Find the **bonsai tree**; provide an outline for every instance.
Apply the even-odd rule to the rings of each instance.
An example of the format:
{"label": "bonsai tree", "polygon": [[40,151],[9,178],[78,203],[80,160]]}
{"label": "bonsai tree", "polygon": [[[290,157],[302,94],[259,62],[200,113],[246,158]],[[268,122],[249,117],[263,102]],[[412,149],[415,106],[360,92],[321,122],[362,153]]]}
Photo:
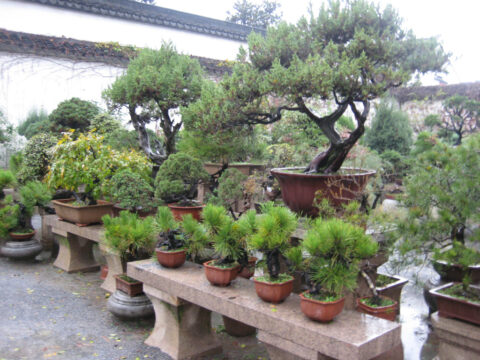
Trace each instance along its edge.
{"label": "bonsai tree", "polygon": [[213,252],[210,243],[211,240],[208,235],[206,228],[190,214],[186,214],[182,219],[180,227],[185,239],[187,253],[192,261],[201,265],[206,260],[211,258]]}
{"label": "bonsai tree", "polygon": [[262,253],[264,257],[259,265],[266,265],[265,267],[268,272],[265,276],[263,280],[267,282],[283,280],[290,277],[285,274],[281,274],[280,261],[291,246],[289,241],[291,235],[297,226],[297,219],[294,213],[284,207],[275,206],[272,202],[262,204],[262,216],[258,218],[256,225],[256,229],[253,235],[247,239],[249,247]]}
{"label": "bonsai tree", "polygon": [[134,172],[133,172],[128,168],[117,172],[112,177],[108,184],[109,189],[105,191],[114,201],[118,202],[118,205],[122,208],[133,212],[140,211],[148,212],[153,210],[156,206],[157,202],[154,198],[153,188],[146,179],[139,174]]}
{"label": "bonsai tree", "polygon": [[[371,258],[377,251],[378,244],[369,237],[362,228],[335,218],[325,220],[318,218],[307,232],[300,246],[290,252],[289,259],[305,272],[309,293],[305,296],[322,301],[332,301],[343,297],[345,291],[352,291],[357,286],[357,278],[360,271],[360,260]],[[309,255],[302,260],[302,251]]]}
{"label": "bonsai tree", "polygon": [[[474,226],[480,219],[480,189],[478,185],[480,181],[480,135],[474,135],[463,144],[455,148],[439,142],[430,149],[418,154],[416,160],[412,165],[411,175],[406,178],[405,194],[401,201],[408,211],[405,219],[396,219],[397,227],[396,237],[403,239],[397,243],[397,247],[406,263],[416,260],[422,262],[429,258],[435,252],[435,258],[441,260],[445,255],[445,260],[454,263],[459,263],[462,255],[458,248],[468,246],[465,236],[469,233],[471,242],[478,242],[480,238],[480,230]],[[455,245],[454,252],[459,256],[455,260],[445,251]],[[469,262],[464,262],[465,267]]]}
{"label": "bonsai tree", "polygon": [[156,247],[162,250],[171,251],[180,249],[185,246],[185,242],[181,235],[179,228],[180,224],[175,220],[173,215],[170,209],[166,206],[158,207],[158,211],[155,219],[157,226],[160,231],[159,240],[157,243]]}
{"label": "bonsai tree", "polygon": [[55,138],[49,134],[37,134],[30,138],[23,152],[23,160],[17,175],[18,180],[22,185],[29,181],[42,180],[48,172],[48,168],[52,159],[51,150],[57,142]]}
{"label": "bonsai tree", "polygon": [[[88,205],[96,204],[96,200],[106,193],[111,192],[110,180],[117,172],[127,168],[136,173],[146,180],[151,177],[151,165],[145,156],[135,151],[116,151],[105,145],[102,137],[91,132],[86,134],[80,134],[75,141],[67,132],[54,148],[51,166],[46,178],[47,183],[51,189],[61,188],[72,191],[74,197],[79,204]],[[78,193],[80,187],[84,187],[83,194]]]}
{"label": "bonsai tree", "polygon": [[[320,128],[329,141],[329,147],[317,155],[306,168],[305,172],[333,173],[340,169],[348,153],[364,133],[371,101],[382,95],[389,89],[407,83],[413,74],[423,74],[430,71],[442,71],[448,57],[435,39],[417,39],[411,31],[405,31],[401,26],[401,19],[391,5],[382,10],[376,4],[361,0],[348,1],[330,1],[328,7],[323,6],[317,17],[311,16],[309,20],[303,18],[295,26],[283,23],[267,30],[266,36],[254,33],[249,36],[247,50],[241,50],[231,75],[225,76],[221,83],[222,89],[217,98],[217,103],[224,107],[228,104],[229,121],[228,126],[250,126],[254,124],[272,124],[282,119],[284,113],[292,111],[304,114]],[[355,118],[356,129],[342,137],[336,129],[336,124],[348,108]],[[320,115],[313,106],[316,100],[330,101],[333,105],[332,111]]]}
{"label": "bonsai tree", "polygon": [[443,101],[443,112],[441,116],[428,116],[425,120],[425,125],[433,127],[437,127],[447,133],[456,135],[454,145],[460,145],[463,139],[467,134],[471,134],[477,131],[480,127],[480,102],[461,95],[455,95]]}
{"label": "bonsai tree", "polygon": [[[202,70],[197,60],[185,55],[178,54],[172,44],[163,44],[159,50],[144,49],[129,64],[125,74],[118,78],[104,93],[104,97],[111,108],[118,109],[123,107],[128,110],[132,124],[137,132],[141,148],[152,162],[159,165],[171,154],[176,153],[175,145],[176,137],[182,125],[182,121],[176,114],[176,109],[186,105],[198,98],[200,94],[202,79]],[[145,125],[158,121],[163,133],[163,145],[158,142],[152,143]]]}
{"label": "bonsai tree", "polygon": [[0,170],[0,200],[1,200],[5,198],[5,193],[4,195],[3,189],[7,187],[7,186],[11,186],[15,185],[16,181],[15,177],[11,171],[7,170]]}
{"label": "bonsai tree", "polygon": [[155,179],[155,194],[157,198],[161,199],[167,203],[172,203],[176,202],[181,206],[188,206],[193,203],[197,193],[197,187],[200,181],[207,181],[209,176],[205,170],[201,161],[183,153],[178,153],[170,156],[160,167]]}
{"label": "bonsai tree", "polygon": [[99,107],[92,102],[79,99],[79,98],[74,97],[58,104],[57,108],[49,115],[49,120],[51,124],[51,128],[52,132],[58,133],[70,130],[71,129],[77,130],[80,132],[87,130],[93,117],[95,117],[100,111]]}
{"label": "bonsai tree", "polygon": [[155,242],[156,227],[154,219],[151,216],[144,219],[139,218],[137,214],[131,213],[127,211],[121,211],[119,217],[113,218],[106,214],[101,218],[105,228],[104,236],[106,245],[117,252],[123,261],[127,262],[135,260],[145,259],[151,256]]}

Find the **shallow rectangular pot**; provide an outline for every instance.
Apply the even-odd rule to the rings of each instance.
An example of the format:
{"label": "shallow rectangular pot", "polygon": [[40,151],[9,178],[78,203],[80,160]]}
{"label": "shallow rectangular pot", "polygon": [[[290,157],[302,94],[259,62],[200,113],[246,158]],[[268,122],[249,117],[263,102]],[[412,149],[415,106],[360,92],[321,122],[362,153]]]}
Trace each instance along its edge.
{"label": "shallow rectangular pot", "polygon": [[132,297],[138,295],[143,294],[143,283],[139,281],[131,282],[129,282],[121,278],[122,274],[118,275],[115,275],[116,287],[116,289],[122,291]]}
{"label": "shallow rectangular pot", "polygon": [[408,279],[406,279],[396,275],[391,276],[383,274],[382,275],[392,278],[396,279],[396,281],[392,283],[382,287],[377,287],[377,292],[381,295],[388,297],[396,301],[399,305],[397,309],[397,316],[400,312],[401,293],[404,286],[408,283]]}
{"label": "shallow rectangular pot", "polygon": [[113,203],[101,200],[97,200],[97,205],[81,206],[76,206],[69,204],[69,203],[75,200],[72,198],[69,199],[53,200],[52,203],[59,218],[78,224],[85,225],[96,223],[100,223],[102,216],[107,214],[111,215],[112,211]]}

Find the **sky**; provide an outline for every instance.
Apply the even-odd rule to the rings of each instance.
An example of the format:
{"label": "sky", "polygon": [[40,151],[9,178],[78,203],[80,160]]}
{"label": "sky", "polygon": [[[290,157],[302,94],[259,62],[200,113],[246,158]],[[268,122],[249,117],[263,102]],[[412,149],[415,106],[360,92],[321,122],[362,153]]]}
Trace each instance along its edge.
{"label": "sky", "polygon": [[[391,3],[404,20],[405,27],[412,30],[417,37],[428,37],[437,36],[446,51],[452,53],[451,62],[447,69],[449,73],[442,78],[450,84],[480,81],[480,48],[477,38],[480,33],[480,0],[374,0],[382,6]],[[168,8],[204,16],[224,20],[228,10],[232,11],[235,0],[156,0],[156,5]],[[284,20],[294,23],[303,15],[307,15],[310,1],[315,12],[324,0],[277,0],[281,5]],[[422,79],[423,85],[434,85],[438,83],[431,76]],[[250,0],[259,4],[261,0]]]}

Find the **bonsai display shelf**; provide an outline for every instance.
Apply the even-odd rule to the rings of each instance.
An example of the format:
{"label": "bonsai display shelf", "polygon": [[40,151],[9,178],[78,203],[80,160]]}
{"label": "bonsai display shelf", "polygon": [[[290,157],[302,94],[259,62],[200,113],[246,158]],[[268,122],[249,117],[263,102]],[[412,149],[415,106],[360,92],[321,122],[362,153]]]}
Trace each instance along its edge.
{"label": "bonsai display shelf", "polygon": [[69,222],[59,220],[56,215],[48,215],[44,217],[44,225],[51,227],[53,233],[57,238],[59,245],[59,253],[53,265],[69,273],[76,272],[86,272],[99,270],[100,266],[95,259],[93,255],[93,244],[98,243],[100,248],[106,259],[109,271],[101,287],[111,293],[115,292],[115,280],[114,276],[125,272],[124,265],[118,255],[110,251],[102,242],[104,228],[103,225],[94,225],[86,227],[81,227]]}
{"label": "bonsai display shelf", "polygon": [[216,339],[211,327],[210,314],[213,311],[258,329],[258,337],[267,347],[271,359],[281,360],[286,359],[403,359],[401,339],[401,328],[400,324],[352,311],[344,311],[329,324],[322,324],[310,320],[303,315],[300,309],[300,298],[292,293],[283,303],[275,305],[263,302],[255,293],[253,282],[242,278],[237,278],[227,287],[217,287],[210,285],[204,274],[203,266],[187,262],[179,269],[166,269],[150,259],[127,264],[127,275],[144,283],[144,291],[153,303],[156,317],[155,328],[145,343],[159,348],[175,359],[185,359],[189,357],[215,353],[221,351],[219,343]]}

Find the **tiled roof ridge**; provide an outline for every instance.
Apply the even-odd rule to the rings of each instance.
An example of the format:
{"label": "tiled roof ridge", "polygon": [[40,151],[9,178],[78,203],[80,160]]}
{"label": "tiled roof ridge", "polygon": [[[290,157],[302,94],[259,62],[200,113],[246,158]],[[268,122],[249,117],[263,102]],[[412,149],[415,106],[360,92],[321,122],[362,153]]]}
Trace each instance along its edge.
{"label": "tiled roof ridge", "polygon": [[174,28],[181,30],[199,33],[240,41],[245,41],[249,33],[253,31],[264,33],[264,30],[233,23],[165,8],[136,2],[131,0],[23,0],[25,1],[83,12],[91,13],[103,16],[113,17],[133,21]]}
{"label": "tiled roof ridge", "polygon": [[[10,53],[28,54],[46,57],[56,57],[79,61],[92,62],[98,62],[120,67],[126,67],[131,58],[135,56],[138,50],[132,46],[121,46],[115,43],[98,43],[62,37],[57,37],[41,35],[12,31],[0,28],[0,51]],[[221,75],[230,70],[228,64],[218,60],[195,56],[191,57],[198,59],[203,68],[209,73],[213,75]]]}

